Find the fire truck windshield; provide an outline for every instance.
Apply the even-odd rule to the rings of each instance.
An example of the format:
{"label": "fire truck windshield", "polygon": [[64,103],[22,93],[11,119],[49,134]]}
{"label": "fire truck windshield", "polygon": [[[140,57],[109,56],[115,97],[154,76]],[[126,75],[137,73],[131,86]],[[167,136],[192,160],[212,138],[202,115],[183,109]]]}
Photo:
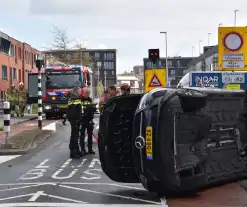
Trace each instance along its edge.
{"label": "fire truck windshield", "polygon": [[73,88],[76,84],[76,86],[83,87],[83,82],[82,78],[83,78],[81,74],[79,73],[68,73],[70,74],[62,73],[48,73],[50,74],[46,74],[46,89],[68,89]]}

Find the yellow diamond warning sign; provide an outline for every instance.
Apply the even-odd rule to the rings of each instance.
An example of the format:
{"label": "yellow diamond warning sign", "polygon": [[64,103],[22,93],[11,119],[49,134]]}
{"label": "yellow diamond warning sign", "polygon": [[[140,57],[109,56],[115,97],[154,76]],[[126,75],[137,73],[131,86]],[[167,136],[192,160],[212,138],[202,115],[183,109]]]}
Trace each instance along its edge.
{"label": "yellow diamond warning sign", "polygon": [[149,87],[161,87],[162,85],[156,74],[154,74],[150,82]]}
{"label": "yellow diamond warning sign", "polygon": [[148,92],[156,88],[162,87],[166,87],[166,72],[164,68],[160,69],[154,68],[156,69],[146,69],[144,74],[145,82],[145,92]]}

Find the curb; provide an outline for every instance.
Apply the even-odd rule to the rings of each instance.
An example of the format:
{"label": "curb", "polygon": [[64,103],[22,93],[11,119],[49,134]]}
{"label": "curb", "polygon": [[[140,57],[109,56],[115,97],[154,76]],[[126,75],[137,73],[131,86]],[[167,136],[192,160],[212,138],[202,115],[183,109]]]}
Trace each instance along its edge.
{"label": "curb", "polygon": [[[30,118],[25,120],[16,122],[10,125],[10,127],[18,125],[29,121],[37,119],[37,116]],[[11,120],[10,118],[10,122],[11,124]]]}
{"label": "curb", "polygon": [[[57,131],[49,130],[43,130],[39,132],[32,138],[32,139],[31,143],[26,148],[22,149],[0,149],[0,155],[21,155],[26,154],[38,147],[41,144],[53,135]],[[36,139],[40,137],[39,136],[43,137],[43,140],[39,143],[38,144],[36,143],[35,142]]]}

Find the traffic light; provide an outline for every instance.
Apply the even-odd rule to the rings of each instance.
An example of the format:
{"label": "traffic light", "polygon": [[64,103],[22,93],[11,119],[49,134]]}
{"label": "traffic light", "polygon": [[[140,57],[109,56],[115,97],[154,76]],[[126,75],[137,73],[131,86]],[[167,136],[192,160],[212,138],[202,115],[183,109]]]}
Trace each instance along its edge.
{"label": "traffic light", "polygon": [[153,63],[155,63],[159,60],[160,56],[159,49],[149,49],[148,51],[149,55],[149,59],[152,60]]}

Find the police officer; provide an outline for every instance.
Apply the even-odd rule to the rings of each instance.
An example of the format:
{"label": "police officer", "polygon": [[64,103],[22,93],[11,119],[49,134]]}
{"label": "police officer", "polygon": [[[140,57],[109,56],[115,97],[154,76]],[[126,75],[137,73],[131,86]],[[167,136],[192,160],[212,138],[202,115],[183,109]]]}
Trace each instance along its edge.
{"label": "police officer", "polygon": [[68,97],[68,107],[67,116],[69,123],[70,121],[71,129],[71,133],[69,146],[70,152],[70,157],[73,159],[79,158],[83,155],[82,154],[79,149],[78,138],[79,140],[80,125],[82,112],[81,101],[81,91],[79,87],[74,87],[72,90],[71,94]]}
{"label": "police officer", "polygon": [[[93,120],[94,116],[94,112],[96,112],[96,106],[92,99],[89,97],[90,93],[89,89],[85,87],[84,92],[84,96],[83,96],[81,101],[82,107],[82,111],[83,115],[80,133],[80,142],[81,150],[83,154],[95,154],[95,152],[92,147],[93,147],[93,139],[92,141],[93,135],[94,124]],[[85,146],[85,130],[87,130],[88,140],[88,152],[86,151]]]}
{"label": "police officer", "polygon": [[[14,115],[16,111],[16,105],[18,101],[18,98],[17,91],[14,84],[12,83],[10,87],[10,88],[7,89],[5,93],[6,96],[8,101],[9,101],[10,105],[10,111],[11,117],[14,117]],[[17,115],[18,116],[19,116],[18,112]]]}
{"label": "police officer", "polygon": [[27,90],[24,87],[24,86],[23,82],[20,82],[19,84],[18,99],[19,112],[17,113],[22,117],[24,116],[24,112],[26,107],[27,102],[28,94]]}

